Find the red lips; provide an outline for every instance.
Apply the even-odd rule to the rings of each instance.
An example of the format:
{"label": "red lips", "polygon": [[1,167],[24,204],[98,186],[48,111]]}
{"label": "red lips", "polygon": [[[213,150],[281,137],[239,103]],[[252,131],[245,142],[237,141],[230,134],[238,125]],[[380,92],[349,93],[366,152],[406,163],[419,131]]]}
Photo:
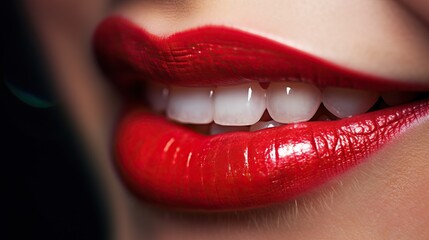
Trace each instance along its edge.
{"label": "red lips", "polygon": [[[365,114],[351,118],[328,122],[307,122],[254,132],[240,132],[211,136],[203,136],[168,121],[161,117],[152,115],[136,108],[130,108],[120,122],[115,139],[116,159],[124,180],[133,191],[144,199],[178,208],[216,210],[251,208],[286,201],[323,183],[363,161],[372,153],[417,122],[427,118],[429,114],[429,101],[421,102]],[[103,69],[114,83],[125,92],[131,87],[143,81],[161,81],[178,85],[199,86],[233,84],[245,81],[282,81],[292,79],[311,82],[321,86],[326,85],[348,87],[396,89],[417,89],[423,86],[392,83],[383,79],[345,69],[300,51],[252,34],[223,27],[205,27],[176,34],[164,39],[151,35],[123,18],[113,17],[102,22],[96,32],[94,40],[97,57]]]}

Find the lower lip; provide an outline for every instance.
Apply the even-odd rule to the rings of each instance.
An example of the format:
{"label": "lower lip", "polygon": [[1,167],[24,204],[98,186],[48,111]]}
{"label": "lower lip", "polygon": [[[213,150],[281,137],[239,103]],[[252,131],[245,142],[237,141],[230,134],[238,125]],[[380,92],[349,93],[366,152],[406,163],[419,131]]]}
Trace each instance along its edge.
{"label": "lower lip", "polygon": [[309,122],[294,124],[253,132],[239,132],[210,136],[204,136],[168,121],[164,118],[133,108],[127,111],[120,122],[116,138],[116,152],[119,169],[125,181],[137,195],[146,200],[179,209],[196,210],[226,210],[254,208],[287,201],[322,184],[366,160],[369,156],[408,129],[429,117],[429,100],[409,104],[386,109],[336,121],[322,122]]}

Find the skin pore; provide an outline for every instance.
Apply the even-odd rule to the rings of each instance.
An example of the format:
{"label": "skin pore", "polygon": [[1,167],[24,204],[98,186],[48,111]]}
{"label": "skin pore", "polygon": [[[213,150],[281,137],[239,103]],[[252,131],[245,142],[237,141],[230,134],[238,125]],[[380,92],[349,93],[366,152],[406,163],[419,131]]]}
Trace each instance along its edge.
{"label": "skin pore", "polygon": [[147,205],[134,198],[121,183],[111,163],[110,137],[113,130],[115,117],[120,104],[118,98],[103,78],[92,58],[90,42],[93,29],[101,19],[111,14],[121,14],[154,34],[165,36],[181,30],[208,24],[218,24],[236,27],[278,40],[342,65],[355,69],[403,81],[424,82],[429,84],[429,4],[419,0],[401,1],[375,1],[371,0],[351,1],[332,0],[323,2],[290,0],[262,1],[211,0],[203,1],[194,0],[106,1],[43,0],[39,1],[26,1],[26,8],[57,80],[54,85],[75,123],[84,143],[92,155],[94,172],[100,180],[110,211],[114,237],[118,239],[290,239],[427,239],[429,235],[429,179],[429,121],[424,122],[402,136],[374,155],[365,163],[314,191],[284,205],[242,213],[202,214],[178,213]]}

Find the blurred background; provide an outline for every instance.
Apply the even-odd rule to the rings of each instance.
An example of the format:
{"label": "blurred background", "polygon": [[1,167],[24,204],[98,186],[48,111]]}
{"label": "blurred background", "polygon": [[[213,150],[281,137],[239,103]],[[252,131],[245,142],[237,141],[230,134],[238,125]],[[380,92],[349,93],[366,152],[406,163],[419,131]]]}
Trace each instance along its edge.
{"label": "blurred background", "polygon": [[107,239],[107,216],[100,193],[96,191],[98,183],[91,176],[86,155],[79,144],[70,123],[66,119],[64,111],[57,103],[57,99],[51,88],[52,77],[39,47],[38,42],[21,6],[21,0],[3,0],[0,12],[2,28],[0,62],[0,114],[1,160],[3,164],[1,168],[2,186],[1,214],[6,222],[2,227],[6,237],[2,234],[1,239]]}

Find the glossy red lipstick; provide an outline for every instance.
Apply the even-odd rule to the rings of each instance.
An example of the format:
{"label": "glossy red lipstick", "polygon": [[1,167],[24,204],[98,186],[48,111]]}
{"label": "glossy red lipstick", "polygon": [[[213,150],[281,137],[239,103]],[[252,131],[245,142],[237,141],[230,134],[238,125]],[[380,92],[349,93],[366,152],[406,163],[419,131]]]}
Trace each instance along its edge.
{"label": "glossy red lipstick", "polygon": [[[337,121],[325,122],[304,122],[250,133],[240,132],[209,136],[204,136],[132,106],[120,120],[115,140],[115,151],[118,167],[124,180],[135,193],[144,199],[181,209],[221,210],[251,208],[286,201],[323,183],[363,161],[372,153],[416,123],[428,118],[429,112],[428,100],[391,108]],[[322,86],[334,86],[379,89],[398,89],[403,90],[428,88],[428,87],[395,82],[346,69],[295,49],[256,35],[228,28],[211,26],[178,33],[167,38],[159,38],[148,33],[121,17],[111,17],[99,25],[94,38],[96,56],[106,74],[124,93],[144,81],[156,81],[183,86],[214,86],[252,81],[266,82],[275,81],[306,81]]]}
{"label": "glossy red lipstick", "polygon": [[372,153],[391,140],[418,120],[426,117],[429,113],[429,102],[393,108],[332,122],[311,122],[287,125],[255,132],[240,132],[210,136],[203,136],[169,122],[158,116],[154,116],[138,110],[131,112],[121,121],[117,134],[117,156],[118,164],[125,180],[134,191],[143,198],[177,208],[188,209],[223,210],[256,207],[286,201],[323,183],[363,161]]}
{"label": "glossy red lipstick", "polygon": [[299,50],[259,36],[230,28],[215,26],[208,26],[177,33],[166,38],[154,36],[121,17],[111,17],[102,22],[97,29],[95,35],[95,52],[98,60],[109,78],[117,85],[121,87],[134,87],[136,82],[147,80],[185,86],[212,86],[234,84],[255,81],[263,82],[282,81],[296,81],[307,82],[321,86],[331,86],[380,90],[429,90],[429,86],[422,84],[418,85],[395,81],[389,81],[385,79],[345,68]]}

